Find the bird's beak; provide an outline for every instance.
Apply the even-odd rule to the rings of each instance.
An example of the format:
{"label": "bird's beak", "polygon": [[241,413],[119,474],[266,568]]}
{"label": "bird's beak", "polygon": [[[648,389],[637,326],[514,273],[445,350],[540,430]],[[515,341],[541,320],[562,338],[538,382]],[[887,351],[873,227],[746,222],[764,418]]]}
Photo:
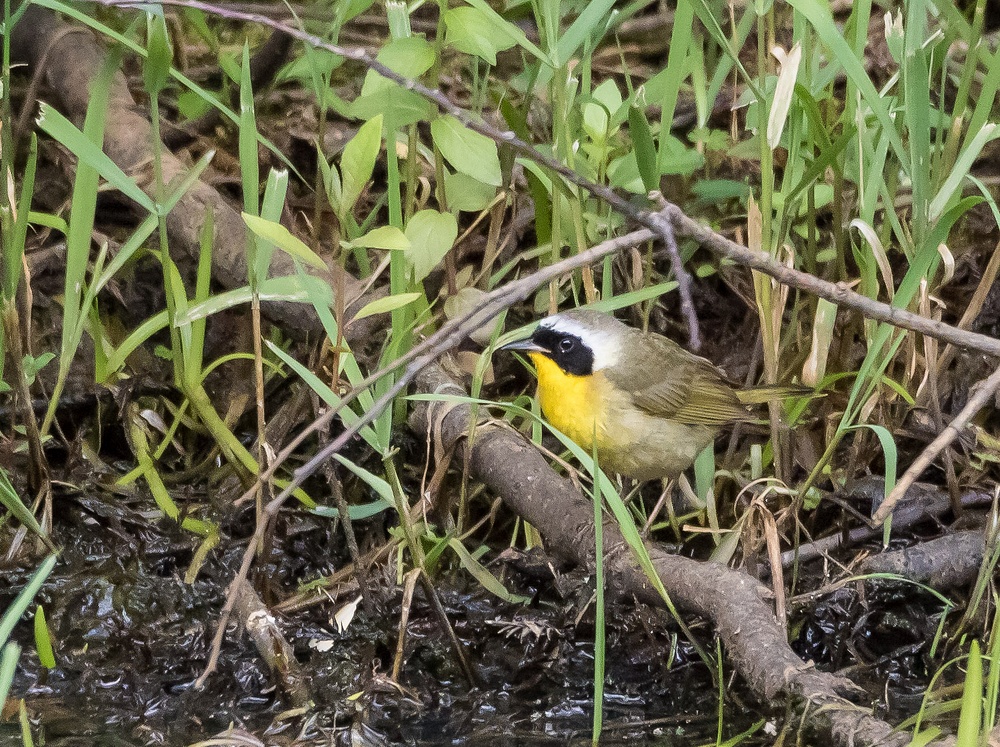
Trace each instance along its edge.
{"label": "bird's beak", "polygon": [[531,337],[515,341],[501,346],[498,350],[512,350],[545,353],[550,353],[551,351],[535,342]]}

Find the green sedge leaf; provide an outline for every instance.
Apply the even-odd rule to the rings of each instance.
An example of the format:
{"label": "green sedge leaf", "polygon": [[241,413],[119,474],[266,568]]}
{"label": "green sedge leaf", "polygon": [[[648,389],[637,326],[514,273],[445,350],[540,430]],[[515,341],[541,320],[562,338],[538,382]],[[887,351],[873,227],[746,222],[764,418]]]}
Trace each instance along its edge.
{"label": "green sedge leaf", "polygon": [[242,216],[246,224],[255,235],[269,242],[295,258],[317,269],[328,270],[326,263],[311,249],[281,224],[263,219],[244,212]]}

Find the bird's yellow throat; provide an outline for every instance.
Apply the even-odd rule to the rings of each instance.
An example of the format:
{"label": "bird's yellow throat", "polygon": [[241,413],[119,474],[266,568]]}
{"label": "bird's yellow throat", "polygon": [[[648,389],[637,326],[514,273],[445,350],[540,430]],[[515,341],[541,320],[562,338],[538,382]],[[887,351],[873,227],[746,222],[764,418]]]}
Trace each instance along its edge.
{"label": "bird's yellow throat", "polygon": [[602,376],[579,376],[566,373],[550,358],[537,352],[528,352],[536,369],[538,386],[538,400],[547,421],[586,450],[592,450],[595,432],[598,437],[598,448],[602,447],[603,395],[601,384]]}

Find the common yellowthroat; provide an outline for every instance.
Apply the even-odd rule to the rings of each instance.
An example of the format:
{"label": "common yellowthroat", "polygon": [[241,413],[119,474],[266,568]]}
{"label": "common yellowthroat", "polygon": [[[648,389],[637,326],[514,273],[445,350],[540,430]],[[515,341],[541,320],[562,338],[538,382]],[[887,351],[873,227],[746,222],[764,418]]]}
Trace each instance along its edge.
{"label": "common yellowthroat", "polygon": [[775,386],[749,389],[735,389],[709,360],[692,354],[662,335],[633,329],[610,315],[590,310],[574,310],[549,316],[541,321],[531,337],[505,345],[501,349],[526,351],[537,371],[539,403],[546,420],[590,453],[596,447],[600,466],[639,480],[678,476],[713,439],[723,424],[754,419],[748,406],[799,392],[795,388]]}

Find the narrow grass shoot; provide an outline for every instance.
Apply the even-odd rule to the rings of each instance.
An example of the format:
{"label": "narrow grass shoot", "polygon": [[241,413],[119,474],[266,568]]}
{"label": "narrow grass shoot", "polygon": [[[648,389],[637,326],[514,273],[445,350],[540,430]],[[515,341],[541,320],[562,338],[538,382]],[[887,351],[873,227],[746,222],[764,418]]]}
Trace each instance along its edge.
{"label": "narrow grass shoot", "polygon": [[[28,609],[32,601],[55,566],[58,556],[54,553],[46,557],[28,581],[0,617],[0,646],[10,646],[10,637],[15,626]],[[0,688],[4,687],[5,681],[4,677],[0,675]],[[6,680],[6,684],[9,688],[10,680]],[[4,699],[0,697],[0,703]]]}
{"label": "narrow grass shoot", "polygon": [[970,644],[970,648],[968,656],[956,738],[956,747],[978,747],[981,743],[981,730],[983,710],[983,661],[978,640],[973,639]]}
{"label": "narrow grass shoot", "polygon": [[[44,437],[51,425],[86,323],[87,310],[83,305],[87,265],[89,260],[100,174],[96,162],[110,163],[110,159],[102,159],[101,148],[111,80],[117,65],[116,55],[110,53],[93,83],[83,130],[76,153],[78,157],[66,242],[67,250],[64,291],[62,340],[60,346],[58,372],[41,430]],[[78,132],[64,117],[47,107],[43,107],[38,122],[38,127],[62,143]],[[144,202],[151,208],[149,199],[145,197]]]}
{"label": "narrow grass shoot", "polygon": [[[604,545],[602,497],[600,479],[593,482],[593,494],[592,498],[594,515],[595,549],[595,601],[593,700],[592,746],[598,747],[603,726],[603,710],[606,655]],[[596,446],[597,442],[596,423],[592,438],[593,447],[591,455],[596,473],[600,473]]]}
{"label": "narrow grass shoot", "polygon": [[50,631],[47,625],[43,605],[36,605],[34,620],[34,636],[36,651],[39,657],[40,662],[45,668],[50,670],[56,668],[56,662],[53,644]]}
{"label": "narrow grass shoot", "polygon": [[[42,562],[22,589],[0,617],[0,704],[6,704],[14,680],[21,651],[20,645],[10,639],[14,628],[25,613],[34,598],[55,566],[58,556],[54,552]],[[51,653],[51,645],[46,652],[44,638],[38,650],[44,666],[55,665],[54,657]],[[29,726],[26,721],[22,700],[21,703],[21,721],[22,739],[26,745],[31,739]],[[37,641],[38,622],[41,609],[39,605],[36,613],[35,624]],[[41,619],[44,626],[44,615]]]}

